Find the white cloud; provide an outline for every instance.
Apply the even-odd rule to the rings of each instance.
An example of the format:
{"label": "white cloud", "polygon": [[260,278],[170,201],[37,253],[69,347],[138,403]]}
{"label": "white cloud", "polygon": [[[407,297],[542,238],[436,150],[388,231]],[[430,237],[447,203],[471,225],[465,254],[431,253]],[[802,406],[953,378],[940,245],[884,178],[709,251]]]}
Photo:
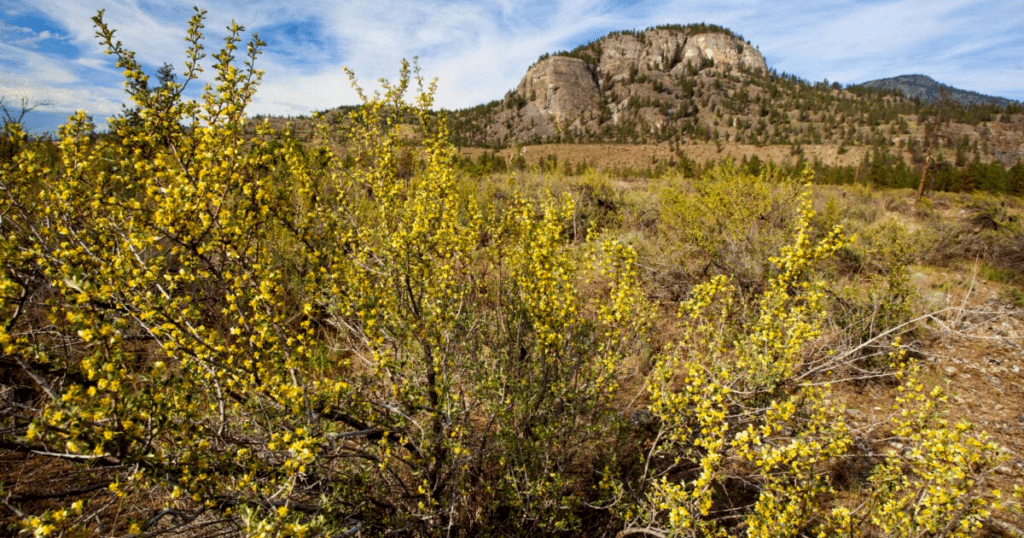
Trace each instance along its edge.
{"label": "white cloud", "polygon": [[24,96],[34,103],[47,103],[39,109],[45,111],[65,111],[83,108],[93,113],[108,114],[119,110],[124,96],[121,88],[89,84],[77,72],[73,64],[51,55],[5,43],[0,44],[0,96]]}
{"label": "white cloud", "polygon": [[498,98],[517,84],[527,68],[540,54],[565,47],[568,39],[609,23],[610,18],[597,11],[597,2],[553,3],[547,18],[538,22],[534,14],[538,6],[495,3],[489,4],[468,3],[464,4],[421,3],[408,10],[402,2],[389,2],[369,11],[363,10],[352,16],[341,9],[325,14],[324,24],[335,37],[347,64],[364,80],[393,76],[401,59],[419,56],[424,75],[440,77],[438,103],[442,107],[465,107]]}
{"label": "white cloud", "polygon": [[[812,80],[826,78],[846,83],[916,72],[968,89],[1022,99],[1024,92],[1019,84],[1020,33],[1024,32],[1024,12],[1015,0],[987,0],[980,3],[964,0],[830,1],[814,3],[784,3],[747,0],[724,0],[718,3],[672,0],[625,3],[606,0],[504,0],[340,1],[326,4],[318,0],[256,1],[227,0],[211,10],[205,24],[207,54],[219,49],[232,16],[251,31],[263,29],[275,43],[257,63],[267,73],[250,112],[295,115],[356,101],[341,67],[350,66],[367,86],[380,77],[395,78],[401,58],[419,57],[424,76],[439,78],[437,104],[447,108],[466,107],[496,99],[517,85],[527,68],[540,54],[570,47],[609,31],[670,23],[709,22],[729,27],[759,47],[771,66]],[[28,34],[0,24],[5,45],[0,48],[1,91],[57,91],[62,103],[81,98],[77,106],[108,113],[118,111],[123,97],[112,58],[103,55],[90,19],[100,7],[118,39],[146,65],[157,66],[170,61],[180,73],[186,44],[183,40],[193,0],[164,0],[155,3],[138,0],[39,0],[30,7],[62,31],[32,29]],[[80,56],[69,61],[41,53],[32,57],[33,44],[7,38],[63,39],[79,48]],[[3,4],[14,18],[30,12],[28,6]],[[293,40],[281,28],[298,29],[300,37]],[[31,64],[16,62],[18,57],[31,58]]]}
{"label": "white cloud", "polygon": [[80,81],[76,74],[64,62],[56,61],[51,56],[29,49],[25,49],[14,44],[0,43],[0,71],[3,75],[0,84],[8,84],[16,80],[28,81],[40,86],[75,83]]}
{"label": "white cloud", "polygon": [[61,40],[67,39],[63,36],[46,30],[37,32],[31,28],[20,26],[15,26],[0,22],[0,41],[10,46],[20,47],[32,49],[37,49],[40,42],[52,39]]}
{"label": "white cloud", "polygon": [[74,60],[73,63],[88,68],[101,70],[111,68],[111,62],[106,58],[102,58],[82,57]]}

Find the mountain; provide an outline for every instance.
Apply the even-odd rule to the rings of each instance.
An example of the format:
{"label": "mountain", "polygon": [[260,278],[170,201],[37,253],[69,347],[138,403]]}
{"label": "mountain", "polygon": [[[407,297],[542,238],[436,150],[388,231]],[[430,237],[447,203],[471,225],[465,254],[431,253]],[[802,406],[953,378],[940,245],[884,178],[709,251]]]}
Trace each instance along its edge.
{"label": "mountain", "polygon": [[[793,156],[803,155],[803,146],[831,146],[839,156],[852,147],[865,147],[892,153],[894,158],[920,166],[936,147],[960,168],[977,159],[1000,162],[1008,168],[1024,158],[1024,106],[1008,100],[984,101],[972,106],[939,106],[927,99],[913,99],[895,91],[896,85],[875,87],[877,81],[845,87],[835,81],[810,82],[769,68],[758,48],[726,28],[704,24],[658,26],[642,31],[615,32],[570,51],[542,55],[526,72],[519,84],[501,99],[475,107],[447,112],[453,140],[458,146],[497,149],[541,143],[586,143],[665,144],[681,156],[686,144],[714,143],[720,153],[726,144],[759,148],[787,146]],[[924,76],[897,78],[951,97],[979,95],[943,86]]]}
{"label": "mountain", "polygon": [[976,92],[955,88],[938,82],[928,76],[916,74],[917,75],[904,75],[865,82],[858,86],[884,90],[896,91],[908,98],[920,100],[925,103],[934,103],[943,99],[943,94],[948,99],[963,106],[978,105],[984,105],[1007,106],[1016,102],[1004,98],[985,95]]}
{"label": "mountain", "polygon": [[896,134],[911,134],[910,124],[923,105],[890,92],[864,87],[844,88],[837,83],[812,83],[770,70],[758,49],[730,30],[711,24],[657,26],[643,31],[615,32],[571,51],[544,55],[526,71],[520,83],[499,100],[449,114],[454,141],[461,146],[500,148],[521,144],[554,143],[670,143],[677,145],[691,142],[738,143],[761,146],[814,144],[859,145],[891,143]]}
{"label": "mountain", "polygon": [[686,124],[699,136],[698,121],[680,121],[698,115],[707,102],[699,104],[693,98],[704,93],[719,75],[739,80],[766,75],[768,71],[764,58],[754,46],[729,30],[713,25],[693,24],[660,26],[642,31],[615,32],[571,51],[543,55],[527,72],[518,86],[507,94],[504,99],[455,113],[458,133],[470,144],[498,145],[510,142],[532,142],[620,138],[630,131],[642,137],[669,129],[687,129]]}

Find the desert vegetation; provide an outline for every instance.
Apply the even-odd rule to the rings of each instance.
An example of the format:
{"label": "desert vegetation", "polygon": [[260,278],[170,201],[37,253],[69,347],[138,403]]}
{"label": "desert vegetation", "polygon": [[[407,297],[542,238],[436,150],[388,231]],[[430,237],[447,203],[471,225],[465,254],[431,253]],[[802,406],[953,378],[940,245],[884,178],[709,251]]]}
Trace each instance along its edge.
{"label": "desert vegetation", "polygon": [[[363,105],[319,117],[307,138],[245,117],[260,78],[258,38],[242,46],[242,27],[234,25],[222,49],[213,53],[215,80],[196,102],[183,97],[205,58],[199,10],[188,25],[185,68],[180,77],[164,69],[155,84],[99,15],[94,19],[101,43],[124,72],[132,106],[100,134],[84,112],[73,115],[54,141],[29,139],[15,122],[6,123],[0,150],[0,321],[0,494],[5,532],[37,536],[810,536],[975,536],[1015,528],[1024,494],[1018,475],[997,472],[1022,455],[951,409],[949,385],[935,370],[928,346],[963,327],[972,310],[973,278],[998,284],[1002,342],[1018,346],[1024,329],[1013,309],[1024,307],[1024,205],[1012,195],[931,193],[915,205],[911,190],[880,190],[866,180],[824,186],[814,168],[731,161],[660,170],[640,179],[584,167],[509,162],[491,152],[473,162],[458,158],[444,115],[433,112],[433,85],[408,63],[376,93],[359,91]],[[940,270],[972,275],[960,285],[940,283],[940,298],[921,274]],[[1007,379],[1008,394],[1024,392]]]}

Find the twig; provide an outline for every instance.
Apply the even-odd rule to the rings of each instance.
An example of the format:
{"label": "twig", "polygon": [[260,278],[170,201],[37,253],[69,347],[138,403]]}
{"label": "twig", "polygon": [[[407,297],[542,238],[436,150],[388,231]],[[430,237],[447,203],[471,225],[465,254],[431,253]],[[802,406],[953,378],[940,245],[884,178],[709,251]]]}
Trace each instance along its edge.
{"label": "twig", "polygon": [[623,530],[616,534],[616,538],[622,538],[629,535],[640,534],[651,536],[658,538],[668,538],[666,533],[648,528],[631,527]]}
{"label": "twig", "polygon": [[106,481],[91,485],[52,493],[40,494],[9,495],[8,499],[15,502],[20,502],[76,496],[95,491],[108,488],[111,482]]}

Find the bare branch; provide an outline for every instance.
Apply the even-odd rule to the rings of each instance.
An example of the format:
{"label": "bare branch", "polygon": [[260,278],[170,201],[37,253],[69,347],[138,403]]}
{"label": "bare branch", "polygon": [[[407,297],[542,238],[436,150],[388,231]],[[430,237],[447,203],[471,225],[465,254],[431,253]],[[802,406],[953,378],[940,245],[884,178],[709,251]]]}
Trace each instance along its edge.
{"label": "bare branch", "polygon": [[48,106],[53,103],[49,101],[32,101],[26,96],[22,96],[18,105],[9,104],[6,96],[0,96],[0,119],[5,127],[12,124],[21,124],[25,116],[30,112],[42,106]]}

